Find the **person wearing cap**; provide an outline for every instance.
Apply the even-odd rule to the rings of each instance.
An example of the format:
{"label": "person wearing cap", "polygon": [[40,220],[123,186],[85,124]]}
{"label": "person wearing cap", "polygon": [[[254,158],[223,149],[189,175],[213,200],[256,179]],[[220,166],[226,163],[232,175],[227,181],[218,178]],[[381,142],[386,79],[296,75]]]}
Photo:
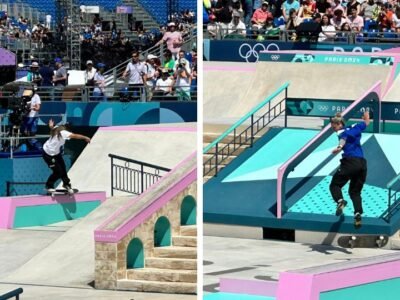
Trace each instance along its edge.
{"label": "person wearing cap", "polygon": [[298,1],[294,0],[286,0],[282,5],[282,13],[285,20],[287,22],[290,16],[289,12],[293,9],[295,10],[297,16],[297,14],[300,8],[300,5]]}
{"label": "person wearing cap", "polygon": [[27,81],[32,83],[37,86],[40,86],[42,82],[42,77],[39,72],[39,66],[38,62],[32,62],[31,67],[30,65],[30,70],[27,75]]}
{"label": "person wearing cap", "polygon": [[260,7],[255,11],[251,20],[252,25],[252,29],[257,31],[261,29],[267,24],[267,20],[269,19],[273,19],[272,13],[268,11],[269,4],[265,0]]}
{"label": "person wearing cap", "polygon": [[157,67],[155,61],[158,57],[152,54],[148,54],[147,59],[145,63],[146,75],[147,73],[146,80],[147,78],[146,85],[146,98],[147,100],[151,100],[153,90],[155,86],[157,80],[156,75],[156,71]]}
{"label": "person wearing cap", "polygon": [[157,46],[163,44],[161,43],[166,43],[167,45],[168,50],[170,50],[174,58],[176,58],[181,48],[183,41],[181,33],[178,31],[176,31],[176,25],[173,21],[168,24],[168,31],[164,33],[163,37],[160,41],[156,43]]}
{"label": "person wearing cap", "polygon": [[95,101],[107,101],[105,94],[105,79],[104,75],[105,65],[104,63],[99,63],[97,64],[98,70],[95,74],[93,79],[94,83],[93,97]]}
{"label": "person wearing cap", "polygon": [[228,33],[229,35],[234,34],[237,36],[245,37],[246,35],[246,27],[244,23],[240,20],[240,13],[236,11],[234,11],[232,15],[233,17],[232,21],[228,24]]}
{"label": "person wearing cap", "polygon": [[52,170],[52,174],[48,178],[45,187],[49,193],[55,192],[55,184],[57,180],[61,179],[63,184],[62,187],[72,194],[73,192],[71,185],[70,180],[68,176],[65,163],[63,158],[61,149],[65,144],[66,141],[72,139],[83,140],[87,143],[91,143],[91,139],[89,137],[82,135],[73,133],[67,130],[65,126],[55,126],[54,122],[51,118],[48,123],[50,130],[50,136],[43,146],[43,158],[47,165]]}
{"label": "person wearing cap", "polygon": [[343,211],[347,204],[347,201],[343,198],[342,189],[346,183],[350,181],[349,190],[349,195],[353,203],[354,209],[354,224],[357,229],[361,226],[361,219],[363,211],[362,204],[361,192],[367,176],[367,162],[364,157],[363,151],[361,145],[361,140],[362,132],[366,129],[370,122],[369,112],[367,110],[363,115],[363,122],[357,123],[346,127],[345,122],[340,113],[336,114],[335,117],[331,118],[331,128],[335,131],[338,136],[339,142],[338,146],[332,151],[333,154],[337,154],[343,151],[342,158],[340,161],[340,165],[334,174],[329,188],[332,196],[337,205],[336,210],[336,215],[338,216],[342,215]]}
{"label": "person wearing cap", "polygon": [[138,51],[134,51],[132,54],[132,60],[128,64],[122,76],[123,79],[128,79],[128,83],[130,87],[129,90],[133,93],[133,97],[140,100],[145,101],[145,94],[144,85],[147,80],[147,71],[144,64],[140,60],[140,55]]}
{"label": "person wearing cap", "polygon": [[53,77],[53,82],[55,86],[59,87],[63,87],[67,85],[67,72],[65,67],[63,66],[62,61],[60,58],[56,58],[55,61],[56,71],[54,76]]}
{"label": "person wearing cap", "polygon": [[96,68],[93,67],[93,62],[92,60],[88,60],[86,63],[86,69],[84,74],[85,80],[85,85],[88,86],[94,86],[94,77],[97,71]]}
{"label": "person wearing cap", "polygon": [[157,80],[154,92],[154,96],[165,96],[172,95],[172,90],[174,83],[174,81],[169,74],[168,69],[164,68],[161,71],[161,76],[162,77]]}

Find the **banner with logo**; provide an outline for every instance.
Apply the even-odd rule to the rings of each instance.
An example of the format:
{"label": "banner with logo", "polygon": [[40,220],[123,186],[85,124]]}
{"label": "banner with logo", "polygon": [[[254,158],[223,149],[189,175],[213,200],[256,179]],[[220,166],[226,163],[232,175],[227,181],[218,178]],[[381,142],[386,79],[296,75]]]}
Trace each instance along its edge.
{"label": "banner with logo", "polygon": [[[288,98],[286,101],[286,109],[287,115],[292,116],[326,117],[331,117],[335,115],[335,113],[344,111],[354,100],[337,100],[317,99],[295,98]],[[386,102],[382,102],[381,109],[381,116],[382,120],[393,121],[400,121],[400,103]],[[373,115],[373,110],[369,106],[365,105],[360,107],[359,111],[354,113],[356,118],[358,114],[360,118],[365,111],[371,111]]]}
{"label": "banner with logo", "polygon": [[341,52],[377,52],[388,49],[398,47],[398,44],[338,44],[308,43],[294,42],[272,41],[240,40],[205,40],[207,46],[204,50],[204,57],[209,60],[214,61],[257,62],[260,58],[259,51],[298,50],[330,51]]}

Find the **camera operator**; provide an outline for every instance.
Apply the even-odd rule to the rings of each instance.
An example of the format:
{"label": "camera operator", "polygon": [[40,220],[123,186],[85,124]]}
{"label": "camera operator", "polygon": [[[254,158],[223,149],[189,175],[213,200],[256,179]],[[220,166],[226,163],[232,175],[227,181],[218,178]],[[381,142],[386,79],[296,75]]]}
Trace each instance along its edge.
{"label": "camera operator", "polygon": [[191,73],[189,64],[188,64],[186,59],[183,58],[178,60],[178,65],[174,74],[174,76],[176,79],[176,90],[179,102],[180,101],[190,101],[191,99],[190,95],[191,77]]}
{"label": "camera operator", "polygon": [[36,134],[37,130],[38,116],[40,109],[41,105],[41,101],[40,97],[36,92],[36,88],[33,87],[32,89],[25,90],[23,96],[24,100],[30,100],[26,102],[26,103],[29,108],[29,110],[23,121],[23,128],[22,132],[27,136],[33,136]]}

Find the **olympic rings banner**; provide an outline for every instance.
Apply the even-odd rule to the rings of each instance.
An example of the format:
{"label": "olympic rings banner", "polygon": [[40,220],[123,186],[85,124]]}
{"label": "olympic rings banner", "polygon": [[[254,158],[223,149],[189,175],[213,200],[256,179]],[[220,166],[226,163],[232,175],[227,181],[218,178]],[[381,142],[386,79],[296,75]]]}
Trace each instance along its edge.
{"label": "olympic rings banner", "polygon": [[[332,117],[335,113],[344,111],[353,101],[351,100],[340,100],[314,99],[292,98],[288,98],[286,101],[286,107],[287,115],[292,116],[326,117]],[[390,102],[382,102],[381,112],[381,116],[382,120],[389,121],[400,121],[400,103]],[[360,108],[359,114],[361,119],[362,114],[367,110],[372,112],[372,118],[373,116],[373,111],[369,106],[365,106]]]}
{"label": "olympic rings banner", "polygon": [[292,42],[270,41],[241,40],[207,40],[205,42],[204,55],[206,60],[215,61],[255,62],[257,62],[260,58],[260,51],[298,50],[334,51],[339,52],[376,52],[397,47],[398,47],[398,44],[341,44],[337,43],[333,44],[311,43]]}

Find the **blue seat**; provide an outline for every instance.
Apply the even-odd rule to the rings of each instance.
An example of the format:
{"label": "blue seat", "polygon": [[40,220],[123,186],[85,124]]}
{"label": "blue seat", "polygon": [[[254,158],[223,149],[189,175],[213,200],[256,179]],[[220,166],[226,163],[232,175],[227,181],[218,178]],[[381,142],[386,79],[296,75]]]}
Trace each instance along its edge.
{"label": "blue seat", "polygon": [[384,32],[384,38],[389,38],[387,39],[391,38],[392,39],[397,38],[397,34],[391,30],[387,30],[389,31]]}

